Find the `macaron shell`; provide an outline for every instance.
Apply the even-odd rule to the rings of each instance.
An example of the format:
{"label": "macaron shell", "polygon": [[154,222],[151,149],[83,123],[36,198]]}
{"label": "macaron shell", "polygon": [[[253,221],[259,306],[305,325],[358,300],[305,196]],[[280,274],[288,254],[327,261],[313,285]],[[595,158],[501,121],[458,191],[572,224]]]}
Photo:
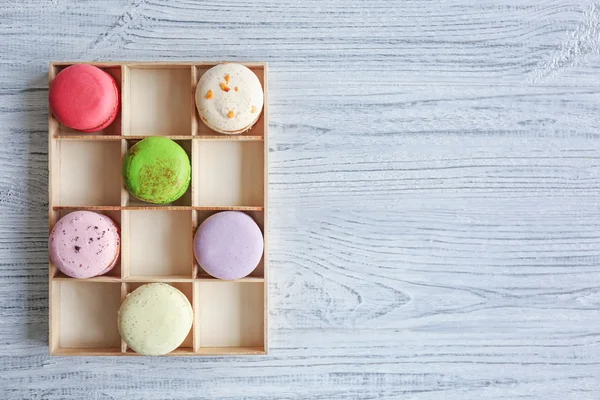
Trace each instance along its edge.
{"label": "macaron shell", "polygon": [[191,179],[191,166],[189,158],[184,149],[172,140],[162,137],[148,137],[137,143],[129,149],[123,163],[123,176],[125,185],[133,196],[143,201],[158,204],[164,204],[172,202],[180,198],[188,189]]}
{"label": "macaron shell", "polygon": [[208,274],[219,279],[232,280],[243,278],[251,273],[258,265],[262,257],[264,245],[264,241],[261,230],[253,219],[245,213],[236,211],[227,211],[215,214],[206,219],[199,227],[194,238],[194,253],[198,263]]}
{"label": "macaron shell", "polygon": [[49,92],[49,99],[50,107],[55,117],[63,124],[74,129],[86,132],[95,132],[103,129],[112,123],[118,114],[119,104],[119,91],[115,80],[107,73],[96,67],[85,64],[76,64],[68,67],[59,72],[52,82]]}
{"label": "macaron shell", "polygon": [[118,328],[121,336],[128,346],[136,352],[145,355],[164,355],[174,350],[182,344],[191,329],[193,318],[193,312],[190,302],[182,292],[172,286],[162,283],[153,283],[141,286],[128,295],[120,307],[118,318]]}
{"label": "macaron shell", "polygon": [[116,265],[120,251],[120,240],[118,228],[110,218],[104,215],[89,211],[76,211],[66,215],[56,223],[49,237],[49,252],[51,260],[60,271],[73,278],[88,278],[107,273]]}
{"label": "macaron shell", "polygon": [[229,135],[236,135],[241,134],[250,130],[256,123],[260,117],[260,113],[255,120],[249,125],[243,128],[236,131],[225,131],[220,129],[213,126],[209,126],[211,130],[212,130],[219,133]]}
{"label": "macaron shell", "polygon": [[203,122],[213,130],[226,134],[239,134],[251,128],[259,118],[263,107],[264,95],[261,83],[256,74],[244,65],[232,63],[215,65],[202,75],[197,86],[195,96],[197,109]]}
{"label": "macaron shell", "polygon": [[113,114],[107,119],[104,123],[97,127],[89,129],[82,129],[82,131],[88,133],[97,132],[105,129],[113,123],[117,117],[119,112],[120,106],[120,98],[118,95],[118,87],[116,86],[116,82],[113,80],[115,91],[117,94],[117,104],[114,108]]}

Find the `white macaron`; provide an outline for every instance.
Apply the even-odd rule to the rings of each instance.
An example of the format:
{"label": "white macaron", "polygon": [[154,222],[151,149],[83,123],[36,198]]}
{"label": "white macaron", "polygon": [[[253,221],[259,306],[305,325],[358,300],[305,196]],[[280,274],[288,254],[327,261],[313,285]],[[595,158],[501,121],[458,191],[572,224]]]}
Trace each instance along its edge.
{"label": "white macaron", "polygon": [[240,134],[250,129],[258,120],[262,111],[264,99],[263,88],[256,74],[244,65],[232,63],[218,64],[211,68],[202,75],[197,86],[195,96],[197,109],[201,119],[210,129],[223,134]]}

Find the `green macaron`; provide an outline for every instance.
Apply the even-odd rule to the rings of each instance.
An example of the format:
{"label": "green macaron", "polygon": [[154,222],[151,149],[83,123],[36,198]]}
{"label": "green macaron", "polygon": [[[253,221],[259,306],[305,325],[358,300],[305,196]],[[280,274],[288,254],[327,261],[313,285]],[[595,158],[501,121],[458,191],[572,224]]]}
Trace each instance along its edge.
{"label": "green macaron", "polygon": [[162,137],[148,137],[134,144],[128,151],[123,162],[123,177],[125,186],[133,196],[143,201],[156,204],[163,204],[170,203],[178,199],[185,193],[189,186],[191,178],[191,167],[188,155],[180,145],[169,139]]}

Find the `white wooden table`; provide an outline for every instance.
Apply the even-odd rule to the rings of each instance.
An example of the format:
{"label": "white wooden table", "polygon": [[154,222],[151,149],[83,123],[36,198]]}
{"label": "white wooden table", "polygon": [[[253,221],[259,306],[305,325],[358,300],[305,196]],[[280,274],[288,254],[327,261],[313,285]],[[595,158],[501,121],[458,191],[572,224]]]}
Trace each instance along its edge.
{"label": "white wooden table", "polygon": [[[0,399],[293,399],[600,399],[600,67],[600,3],[586,0],[438,0],[235,1],[149,0],[120,1],[13,0],[0,2]],[[49,60],[223,60],[265,60],[270,63],[271,347],[269,356],[240,358],[53,358],[47,357],[47,69]]]}

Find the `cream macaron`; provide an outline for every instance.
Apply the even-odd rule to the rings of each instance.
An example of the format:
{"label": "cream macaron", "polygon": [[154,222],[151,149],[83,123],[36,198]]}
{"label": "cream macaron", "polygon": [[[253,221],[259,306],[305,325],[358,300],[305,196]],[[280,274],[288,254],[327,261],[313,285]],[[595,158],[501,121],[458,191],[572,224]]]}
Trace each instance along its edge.
{"label": "cream macaron", "polygon": [[259,118],[263,107],[264,97],[262,86],[257,76],[250,69],[243,65],[232,63],[218,64],[211,68],[202,75],[197,86],[195,96],[197,109],[201,119],[210,129],[223,134],[240,134],[252,128]]}
{"label": "cream macaron", "polygon": [[140,354],[147,355],[164,355],[174,350],[182,344],[187,336],[192,326],[193,312],[190,302],[182,292],[172,286],[162,283],[150,283],[139,287],[127,296],[121,305],[118,315],[118,327],[121,337],[131,349]]}

